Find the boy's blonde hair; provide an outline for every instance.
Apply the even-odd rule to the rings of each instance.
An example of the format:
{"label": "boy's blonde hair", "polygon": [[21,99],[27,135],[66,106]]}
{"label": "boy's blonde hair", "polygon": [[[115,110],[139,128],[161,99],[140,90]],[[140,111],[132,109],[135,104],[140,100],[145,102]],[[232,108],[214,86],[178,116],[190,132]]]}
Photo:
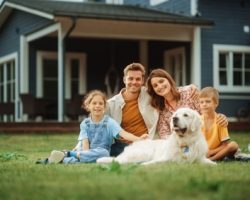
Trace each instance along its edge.
{"label": "boy's blonde hair", "polygon": [[127,65],[124,70],[123,73],[124,71],[124,76],[126,76],[129,70],[130,71],[141,71],[142,73],[143,78],[145,75],[145,68],[142,64],[138,63],[132,63],[128,65]]}
{"label": "boy's blonde hair", "polygon": [[95,96],[98,95],[102,97],[103,98],[105,109],[106,107],[107,102],[107,98],[105,94],[105,93],[99,90],[93,90],[91,91],[83,98],[81,108],[82,108],[89,112],[89,105]]}
{"label": "boy's blonde hair", "polygon": [[206,87],[204,88],[200,91],[199,98],[209,97],[212,98],[212,99],[218,106],[219,102],[219,94],[218,90],[212,87]]}

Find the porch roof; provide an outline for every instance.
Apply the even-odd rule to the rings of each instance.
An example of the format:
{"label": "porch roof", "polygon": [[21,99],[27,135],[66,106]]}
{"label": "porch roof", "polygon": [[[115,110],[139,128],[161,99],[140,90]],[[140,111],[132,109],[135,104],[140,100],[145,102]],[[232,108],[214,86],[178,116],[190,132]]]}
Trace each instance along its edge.
{"label": "porch roof", "polygon": [[0,9],[0,16],[5,7],[8,9],[19,9],[27,12],[32,11],[33,14],[38,14],[42,12],[44,17],[46,14],[52,16],[52,18],[61,16],[82,18],[97,19],[119,20],[126,21],[153,22],[160,23],[181,24],[203,26],[213,26],[213,21],[200,18],[201,17],[192,17],[170,13],[160,11],[155,9],[151,9],[143,7],[128,5],[123,5],[107,4],[96,2],[91,3],[81,2],[50,1],[46,0],[5,0]]}

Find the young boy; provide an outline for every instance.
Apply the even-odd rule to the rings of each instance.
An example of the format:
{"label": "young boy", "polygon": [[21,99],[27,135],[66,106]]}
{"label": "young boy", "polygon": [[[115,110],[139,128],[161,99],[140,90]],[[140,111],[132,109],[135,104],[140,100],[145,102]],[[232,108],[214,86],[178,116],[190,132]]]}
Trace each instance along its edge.
{"label": "young boy", "polygon": [[219,104],[219,94],[217,90],[215,88],[211,87],[205,87],[200,91],[199,98],[200,109],[202,116],[203,124],[202,131],[205,137],[208,144],[209,150],[207,154],[207,157],[211,160],[215,161],[224,159],[226,157],[233,157],[239,148],[237,143],[233,141],[231,141],[229,136],[227,127],[223,127],[215,123],[218,116],[217,112],[216,114],[216,109]]}

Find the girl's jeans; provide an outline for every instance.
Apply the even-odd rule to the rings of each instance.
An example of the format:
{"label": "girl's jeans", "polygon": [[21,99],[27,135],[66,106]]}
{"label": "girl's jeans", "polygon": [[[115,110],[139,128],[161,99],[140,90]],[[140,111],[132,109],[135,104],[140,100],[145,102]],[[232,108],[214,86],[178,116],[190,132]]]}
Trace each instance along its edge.
{"label": "girl's jeans", "polygon": [[98,147],[96,148],[84,151],[77,151],[80,152],[80,159],[79,159],[75,157],[66,157],[63,159],[63,163],[69,164],[84,163],[91,163],[96,162],[96,161],[98,158],[110,156],[109,152],[108,150],[103,148]]}

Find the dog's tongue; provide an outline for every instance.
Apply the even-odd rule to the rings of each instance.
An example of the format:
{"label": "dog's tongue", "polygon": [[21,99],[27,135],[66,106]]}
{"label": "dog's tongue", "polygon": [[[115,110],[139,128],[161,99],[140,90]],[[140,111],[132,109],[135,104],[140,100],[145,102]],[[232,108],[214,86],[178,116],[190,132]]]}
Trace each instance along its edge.
{"label": "dog's tongue", "polygon": [[187,128],[184,128],[180,129],[181,132],[184,133],[186,132]]}
{"label": "dog's tongue", "polygon": [[177,132],[180,132],[184,134],[186,132],[187,128],[185,128],[175,127],[177,126],[173,127],[173,130]]}

